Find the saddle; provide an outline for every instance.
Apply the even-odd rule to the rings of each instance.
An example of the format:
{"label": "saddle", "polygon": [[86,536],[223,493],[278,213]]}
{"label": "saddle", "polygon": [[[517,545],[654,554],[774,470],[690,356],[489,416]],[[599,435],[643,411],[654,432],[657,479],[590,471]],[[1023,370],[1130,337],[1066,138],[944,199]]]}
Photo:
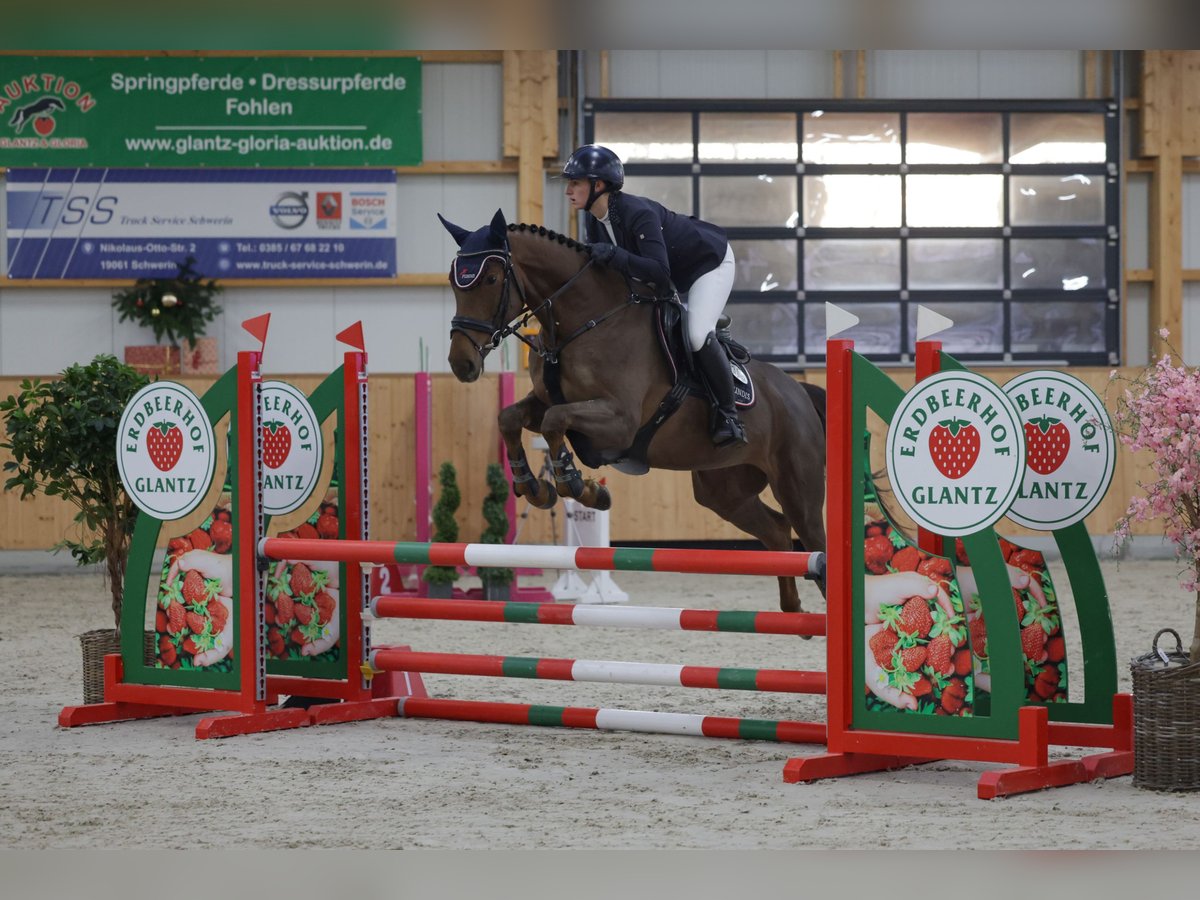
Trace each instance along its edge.
{"label": "saddle", "polygon": [[[679,408],[688,396],[696,396],[715,408],[716,401],[696,367],[687,337],[687,309],[676,297],[654,300],[654,318],[656,333],[671,374],[671,387],[650,419],[640,427],[629,447],[621,451],[596,451],[587,436],[569,429],[566,436],[579,459],[590,468],[609,465],[626,474],[641,475],[649,471],[648,448],[657,431]],[[746,364],[752,359],[749,350],[732,338],[729,316],[723,314],[717,322],[716,335],[729,360],[734,380],[735,403],[740,408],[751,408],[756,402],[754,383]],[[555,403],[566,402],[560,387],[561,373],[559,364],[547,362],[543,368],[543,376],[548,392]]]}

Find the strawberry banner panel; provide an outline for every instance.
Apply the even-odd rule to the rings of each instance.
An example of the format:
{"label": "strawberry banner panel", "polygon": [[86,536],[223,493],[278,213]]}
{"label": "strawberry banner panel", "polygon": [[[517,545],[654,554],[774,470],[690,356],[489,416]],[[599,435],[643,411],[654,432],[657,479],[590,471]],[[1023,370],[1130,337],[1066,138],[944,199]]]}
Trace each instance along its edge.
{"label": "strawberry banner panel", "polygon": [[394,170],[330,169],[326,170],[280,169],[271,170],[15,169],[7,171],[6,198],[7,274],[10,279],[129,279],[174,277],[188,257],[196,259],[195,269],[208,278],[271,279],[287,278],[346,279],[393,277],[396,273],[396,187]]}

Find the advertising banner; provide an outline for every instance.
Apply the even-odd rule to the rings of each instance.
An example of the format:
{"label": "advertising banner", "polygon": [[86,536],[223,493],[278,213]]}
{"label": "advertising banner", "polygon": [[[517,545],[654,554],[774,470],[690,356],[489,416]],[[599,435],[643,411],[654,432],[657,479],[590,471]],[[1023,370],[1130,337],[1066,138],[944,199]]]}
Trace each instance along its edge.
{"label": "advertising banner", "polygon": [[20,169],[7,172],[7,276],[11,279],[129,279],[173,277],[187,257],[196,259],[195,270],[210,278],[309,278],[342,279],[392,277],[396,272],[396,190],[393,170],[276,170]]}
{"label": "advertising banner", "polygon": [[0,166],[132,166],[173,167],[226,166],[396,166],[421,164],[421,60],[411,57],[152,57],[0,56]]}

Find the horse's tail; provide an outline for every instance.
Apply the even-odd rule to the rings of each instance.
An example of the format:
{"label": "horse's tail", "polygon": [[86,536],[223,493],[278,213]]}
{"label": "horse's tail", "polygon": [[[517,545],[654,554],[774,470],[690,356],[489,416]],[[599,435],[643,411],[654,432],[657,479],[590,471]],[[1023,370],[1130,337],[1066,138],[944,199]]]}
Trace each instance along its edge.
{"label": "horse's tail", "polygon": [[807,393],[817,412],[821,422],[823,432],[827,431],[826,416],[826,390],[820,386],[806,382],[799,382]]}

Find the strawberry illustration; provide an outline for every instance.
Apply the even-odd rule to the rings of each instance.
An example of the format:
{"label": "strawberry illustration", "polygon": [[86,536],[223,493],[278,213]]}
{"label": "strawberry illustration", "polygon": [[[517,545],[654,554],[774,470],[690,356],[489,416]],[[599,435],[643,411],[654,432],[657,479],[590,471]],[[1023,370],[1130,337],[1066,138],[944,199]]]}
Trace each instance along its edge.
{"label": "strawberry illustration", "polygon": [[900,664],[907,671],[914,672],[924,664],[927,655],[926,648],[920,645],[916,646],[903,648],[900,652]]}
{"label": "strawberry illustration", "polygon": [[216,598],[212,598],[207,605],[207,610],[212,622],[212,632],[218,634],[223,631],[229,616],[229,611],[223,602]]}
{"label": "strawberry illustration", "polygon": [[921,675],[912,686],[910,691],[913,696],[918,698],[926,695],[932,692],[933,688],[931,683],[926,677]]}
{"label": "strawberry illustration", "polygon": [[203,633],[208,623],[207,617],[196,612],[186,611],[185,618],[188,629],[195,634],[199,634]]}
{"label": "strawberry illustration", "polygon": [[166,611],[168,620],[168,631],[172,634],[176,634],[183,630],[186,625],[186,608],[179,602],[172,600]]}
{"label": "strawberry illustration", "polygon": [[182,588],[183,600],[188,604],[194,606],[207,600],[205,593],[205,581],[199,570],[189,570],[184,577]]}
{"label": "strawberry illustration", "polygon": [[168,543],[167,554],[172,560],[182,554],[193,549],[193,544],[189,537],[178,537],[170,539]]}
{"label": "strawberry illustration", "polygon": [[884,628],[874,634],[869,640],[869,646],[877,664],[883,668],[892,668],[892,653],[898,641],[898,637],[895,632],[888,628]]}
{"label": "strawberry illustration", "polygon": [[964,676],[968,674],[972,671],[973,666],[970,649],[962,648],[956,652],[953,659],[954,673],[959,676]]}
{"label": "strawberry illustration", "polygon": [[938,471],[949,479],[958,479],[966,475],[974,465],[978,457],[981,446],[979,433],[975,426],[955,417],[938,423],[930,432],[928,440],[929,453]]}
{"label": "strawberry illustration", "polygon": [[1046,648],[1049,662],[1059,662],[1063,660],[1065,656],[1065,643],[1063,637],[1061,635],[1052,637],[1047,641]]}
{"label": "strawberry illustration", "polygon": [[161,663],[165,666],[169,666],[176,662],[177,657],[176,648],[169,638],[163,637],[159,639],[158,648],[158,656]]}
{"label": "strawberry illustration", "polygon": [[928,637],[933,624],[927,601],[921,597],[911,597],[903,606],[898,625],[900,630],[922,639]]}
{"label": "strawberry illustration", "polygon": [[210,549],[212,542],[209,533],[201,528],[197,528],[190,532],[187,539],[190,540],[192,547],[196,549]]}
{"label": "strawberry illustration", "polygon": [[983,618],[977,618],[969,622],[969,628],[971,649],[975,656],[983,658],[987,657],[987,637],[985,624]]}
{"label": "strawberry illustration", "polygon": [[170,471],[178,462],[182,454],[184,440],[182,431],[175,425],[169,422],[162,421],[155,424],[147,430],[145,442],[148,453],[153,464],[161,471]]}
{"label": "strawberry illustration", "polygon": [[1050,698],[1057,692],[1059,680],[1059,672],[1055,666],[1047,666],[1038,673],[1034,682],[1034,691],[1039,698],[1046,700]]}
{"label": "strawberry illustration", "polygon": [[294,606],[294,613],[296,618],[302,626],[306,626],[310,624],[317,610],[314,607],[302,602],[297,602]]}
{"label": "strawberry illustration", "polygon": [[230,550],[232,542],[232,528],[231,523],[225,520],[215,520],[210,527],[209,535],[213,543],[212,551],[219,553],[226,553]]}
{"label": "strawberry illustration", "polygon": [[891,561],[891,566],[897,571],[916,571],[919,565],[922,561],[922,554],[916,547],[910,546],[906,546],[896,552]]}
{"label": "strawberry illustration", "polygon": [[864,562],[867,570],[874,574],[883,574],[887,572],[887,567],[895,552],[895,548],[890,540],[886,536],[876,535],[864,539]]}
{"label": "strawberry illustration", "polygon": [[320,536],[316,528],[311,524],[305,522],[295,528],[295,537],[302,539],[318,539]]}
{"label": "strawberry illustration", "polygon": [[328,593],[324,591],[319,591],[316,596],[315,600],[318,612],[319,624],[324,625],[328,624],[336,608],[336,600]]}
{"label": "strawberry illustration", "polygon": [[1070,447],[1070,433],[1062,420],[1046,416],[1031,419],[1023,424],[1027,453],[1027,466],[1040,475],[1049,475],[1059,468],[1065,460]]}
{"label": "strawberry illustration", "polygon": [[318,519],[316,525],[316,529],[319,535],[323,539],[334,539],[338,538],[339,523],[336,515],[322,514]]}
{"label": "strawberry illustration", "polygon": [[285,656],[286,648],[285,640],[277,628],[272,627],[268,631],[268,644],[271,654],[277,657]]}
{"label": "strawberry illustration", "polygon": [[275,602],[276,613],[274,621],[280,625],[285,625],[291,622],[295,616],[294,609],[294,602],[291,596],[284,593],[277,596]]}
{"label": "strawberry illustration", "polygon": [[263,461],[268,468],[277,469],[285,462],[290,452],[292,440],[290,430],[282,421],[274,420],[262,424]]}
{"label": "strawberry illustration", "polygon": [[953,646],[949,637],[945,634],[941,634],[932,639],[926,647],[927,655],[926,663],[939,675],[947,675],[954,669]]}
{"label": "strawberry illustration", "polygon": [[941,707],[947,714],[956,714],[961,710],[966,694],[965,684],[960,680],[954,677],[943,689],[940,700]]}
{"label": "strawberry illustration", "polygon": [[1021,642],[1023,651],[1026,658],[1036,663],[1044,662],[1047,656],[1046,649],[1047,635],[1040,623],[1021,628]]}
{"label": "strawberry illustration", "polygon": [[303,563],[297,563],[292,569],[290,579],[291,591],[294,597],[299,598],[306,595],[310,596],[325,586],[328,582],[328,574],[321,570],[313,571]]}

